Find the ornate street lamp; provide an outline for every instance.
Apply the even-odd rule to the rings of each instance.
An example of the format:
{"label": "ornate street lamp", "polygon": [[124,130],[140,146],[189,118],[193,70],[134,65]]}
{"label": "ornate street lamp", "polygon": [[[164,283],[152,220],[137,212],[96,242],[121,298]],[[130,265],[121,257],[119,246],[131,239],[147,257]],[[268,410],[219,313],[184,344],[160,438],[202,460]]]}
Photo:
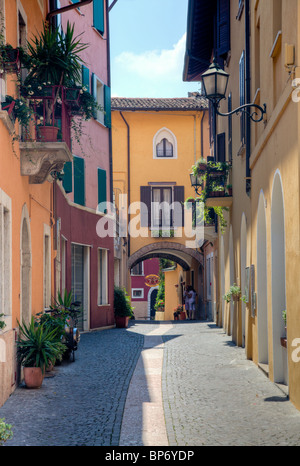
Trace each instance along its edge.
{"label": "ornate street lamp", "polygon": [[[243,105],[232,111],[228,113],[221,113],[219,110],[220,101],[225,98],[229,77],[228,73],[221,69],[215,59],[214,59],[208,70],[202,75],[203,89],[204,87],[205,97],[212,102],[214,108],[217,115],[222,116],[229,116],[236,113],[237,114],[241,112],[245,113],[249,116],[252,121],[257,122],[262,121],[263,117],[266,112],[266,104],[262,107],[254,103],[248,104]],[[251,111],[250,108],[254,108],[256,110]]]}
{"label": "ornate street lamp", "polygon": [[201,177],[202,176],[191,174],[190,174],[191,186],[194,188],[197,195],[200,195],[199,190],[200,186],[201,188],[203,183]]}

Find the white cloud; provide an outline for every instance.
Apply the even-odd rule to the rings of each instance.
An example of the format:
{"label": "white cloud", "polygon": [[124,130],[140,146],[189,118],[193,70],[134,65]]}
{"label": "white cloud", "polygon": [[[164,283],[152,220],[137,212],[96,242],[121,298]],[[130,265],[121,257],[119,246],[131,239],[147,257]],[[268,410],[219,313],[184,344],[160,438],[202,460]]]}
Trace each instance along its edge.
{"label": "white cloud", "polygon": [[123,52],[115,58],[115,63],[125,71],[135,74],[137,78],[148,80],[175,82],[182,79],[182,72],[183,68],[186,39],[186,34],[184,34],[182,38],[174,45],[172,49],[154,50],[146,51],[142,53],[138,54],[131,52]]}

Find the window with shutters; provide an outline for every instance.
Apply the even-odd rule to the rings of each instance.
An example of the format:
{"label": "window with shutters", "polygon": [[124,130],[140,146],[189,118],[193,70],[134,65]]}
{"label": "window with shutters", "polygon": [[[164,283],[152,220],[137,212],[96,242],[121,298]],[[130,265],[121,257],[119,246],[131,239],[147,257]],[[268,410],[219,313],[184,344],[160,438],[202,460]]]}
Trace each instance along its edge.
{"label": "window with shutters", "polygon": [[141,186],[141,226],[156,229],[167,229],[179,227],[183,227],[184,223],[184,186],[161,186],[154,185],[156,186]]}
{"label": "window with shutters", "polygon": [[92,94],[96,101],[99,106],[94,115],[95,120],[107,127],[111,127],[111,94],[110,87],[106,85],[93,73],[92,76]]}
{"label": "window with shutters", "polygon": [[153,139],[153,159],[172,159],[177,158],[177,141],[175,135],[169,129],[165,128],[161,128],[155,135]]}

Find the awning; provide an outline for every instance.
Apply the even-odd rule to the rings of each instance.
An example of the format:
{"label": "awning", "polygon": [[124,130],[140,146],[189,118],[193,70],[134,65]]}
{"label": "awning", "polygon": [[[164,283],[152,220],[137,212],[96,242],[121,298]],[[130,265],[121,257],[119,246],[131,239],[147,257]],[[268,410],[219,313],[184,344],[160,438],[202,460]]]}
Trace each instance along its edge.
{"label": "awning", "polygon": [[212,52],[214,44],[214,16],[215,16],[217,0],[189,0],[188,7],[187,30],[186,49],[184,62],[183,81],[200,81],[202,73],[207,70],[210,64]]}

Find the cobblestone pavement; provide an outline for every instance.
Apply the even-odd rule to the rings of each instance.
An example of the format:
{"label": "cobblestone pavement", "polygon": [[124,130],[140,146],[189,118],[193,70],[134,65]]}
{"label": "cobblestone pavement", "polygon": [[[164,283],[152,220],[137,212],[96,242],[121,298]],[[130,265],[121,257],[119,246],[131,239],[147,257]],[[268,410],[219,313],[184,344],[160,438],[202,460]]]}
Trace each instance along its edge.
{"label": "cobblestone pavement", "polygon": [[[162,343],[158,351],[163,351],[162,380],[163,403],[167,435],[169,446],[232,445],[300,445],[300,413],[279,389],[257,367],[254,363],[246,359],[244,349],[236,347],[222,329],[209,322],[179,321],[166,326],[166,331],[160,333]],[[45,378],[42,388],[38,390],[28,390],[21,385],[0,409],[0,416],[13,425],[13,439],[7,442],[8,446],[70,445],[117,446],[119,442],[126,397],[132,377],[144,346],[144,337],[163,327],[160,323],[135,321],[128,329],[111,329],[82,335],[75,362],[64,363],[55,368],[55,377]],[[142,435],[139,436],[138,444],[143,445]],[[152,402],[150,389],[147,402]]]}

